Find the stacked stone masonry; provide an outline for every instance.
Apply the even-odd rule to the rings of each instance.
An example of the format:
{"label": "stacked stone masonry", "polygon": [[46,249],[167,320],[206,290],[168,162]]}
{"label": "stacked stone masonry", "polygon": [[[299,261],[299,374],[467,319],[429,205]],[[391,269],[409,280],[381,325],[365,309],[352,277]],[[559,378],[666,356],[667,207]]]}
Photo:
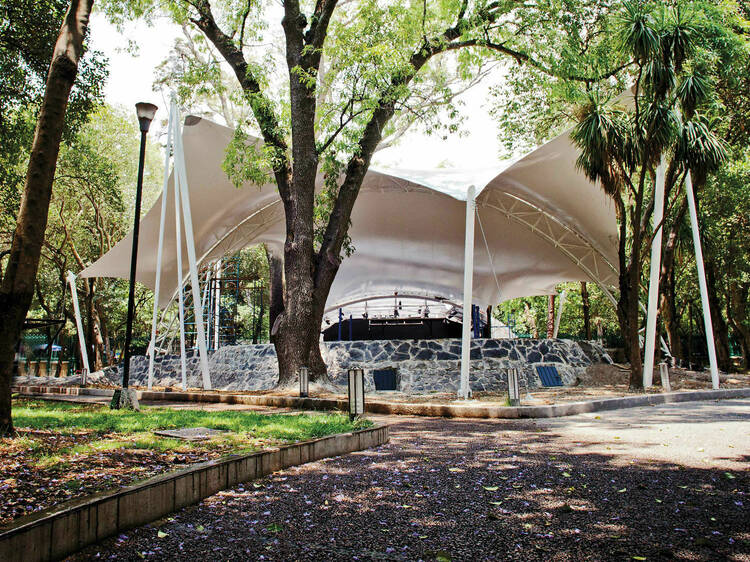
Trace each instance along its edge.
{"label": "stacked stone masonry", "polygon": [[[412,340],[346,341],[321,343],[321,350],[332,380],[337,385],[346,386],[346,373],[349,368],[364,368],[367,390],[374,390],[373,371],[381,369],[395,369],[399,380],[398,390],[408,393],[453,392],[458,388],[460,368],[461,342],[456,339],[439,340]],[[507,374],[509,369],[518,368],[522,387],[534,388],[541,385],[536,366],[555,366],[565,385],[573,385],[586,368],[595,363],[612,363],[604,348],[595,343],[560,339],[473,339],[471,349],[470,383],[473,391],[503,391],[507,389]],[[209,364],[213,388],[223,390],[262,390],[272,388],[277,380],[278,369],[275,351],[271,344],[226,346],[211,354]],[[165,355],[156,358],[154,385],[178,387],[181,383],[179,355]],[[130,378],[133,384],[146,385],[149,360],[144,355],[131,358]],[[198,355],[192,354],[187,359],[188,387],[202,387]],[[103,373],[114,383],[121,375],[111,368]]]}

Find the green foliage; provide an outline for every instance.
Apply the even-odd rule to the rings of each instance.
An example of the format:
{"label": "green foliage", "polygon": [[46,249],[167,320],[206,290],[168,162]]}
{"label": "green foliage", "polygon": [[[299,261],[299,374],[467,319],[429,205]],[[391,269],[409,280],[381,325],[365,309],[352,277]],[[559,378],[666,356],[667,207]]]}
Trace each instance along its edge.
{"label": "green foliage", "polygon": [[[10,244],[10,234],[15,226],[15,217],[20,204],[20,196],[26,171],[26,162],[33,137],[37,114],[42,99],[49,64],[63,17],[69,4],[68,0],[49,0],[42,2],[25,0],[17,2],[4,2],[0,16],[0,143],[2,147],[0,154],[0,251]],[[80,62],[77,77],[69,99],[64,134],[64,139],[70,140],[83,125],[91,113],[102,102],[104,82],[107,76],[107,61],[100,52],[88,51]]]}
{"label": "green foliage", "polygon": [[269,172],[274,169],[274,149],[249,137],[239,126],[235,131],[226,153],[222,168],[235,186],[239,189],[244,184],[249,182],[260,187],[273,181]]}
{"label": "green foliage", "polygon": [[[683,331],[687,332],[687,303],[695,303],[697,292],[691,238],[683,215],[675,216],[683,200],[682,183],[685,170],[690,168],[700,202],[706,257],[748,254],[736,225],[723,236],[718,232],[738,219],[744,208],[735,198],[745,195],[740,188],[746,143],[750,102],[746,71],[750,62],[747,37],[747,14],[736,1],[712,2],[697,0],[676,0],[668,2],[631,1],[617,2],[584,25],[587,34],[570,39],[577,43],[569,59],[574,68],[585,68],[598,46],[609,50],[601,59],[624,64],[618,73],[607,80],[582,83],[542,76],[534,67],[521,67],[510,73],[507,87],[495,93],[511,93],[508,99],[498,99],[496,114],[507,150],[526,146],[524,137],[514,145],[518,133],[539,140],[573,126],[571,136],[580,149],[578,167],[615,199],[619,218],[626,237],[624,267],[639,267],[638,279],[644,287],[642,272],[647,266],[645,247],[650,238],[654,170],[663,154],[674,173],[667,179],[666,226],[677,228],[678,242],[674,275],[677,287],[676,308]],[[517,123],[503,111],[515,110],[530,95],[538,100],[533,109],[521,112]],[[732,287],[734,272],[722,256],[717,271],[728,274],[718,285]]]}
{"label": "green foliage", "polygon": [[[73,138],[62,144],[57,167],[45,241],[36,281],[37,289],[30,313],[34,317],[68,318],[69,322],[62,331],[62,338],[68,341],[74,332],[69,290],[64,279],[68,270],[79,271],[103,255],[132,228],[140,134],[134,112],[104,105],[92,115],[89,122],[82,127]],[[102,338],[108,336],[113,350],[123,341],[127,296],[127,283],[121,280],[98,279],[88,283],[80,280],[78,286],[85,326],[94,321]],[[163,163],[158,146],[151,139],[147,146],[143,202],[144,212],[153,204],[161,189]],[[150,292],[138,285],[137,294],[136,334],[150,322]],[[98,316],[98,322],[94,318],[86,297],[92,293]]]}
{"label": "green foliage", "polygon": [[[533,337],[533,330],[535,326],[539,338],[546,338],[548,296],[533,296],[513,299],[505,301],[496,307],[493,312],[494,318],[506,324],[510,319],[513,332],[518,335]],[[593,340],[598,338],[599,327],[606,345],[619,344],[619,329],[615,309],[599,287],[592,283],[588,283],[591,331]],[[568,338],[585,339],[581,290],[580,283],[569,282],[558,284],[558,291],[566,290],[566,299],[560,321],[559,337]],[[560,300],[556,299],[556,308]]]}

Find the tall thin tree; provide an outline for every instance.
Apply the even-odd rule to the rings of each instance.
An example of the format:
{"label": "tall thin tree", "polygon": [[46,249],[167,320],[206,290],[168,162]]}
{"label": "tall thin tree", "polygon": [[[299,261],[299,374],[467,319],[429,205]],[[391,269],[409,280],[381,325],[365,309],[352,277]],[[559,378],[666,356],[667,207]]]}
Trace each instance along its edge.
{"label": "tall thin tree", "polygon": [[79,63],[84,51],[84,40],[87,33],[93,0],[71,0],[56,42],[47,78],[45,92],[37,123],[25,183],[24,190],[9,258],[0,290],[0,316],[4,320],[0,324],[0,435],[13,435],[11,396],[10,390],[15,348],[20,336],[25,318],[32,300],[35,280],[46,228],[48,211],[69,96],[76,79]]}

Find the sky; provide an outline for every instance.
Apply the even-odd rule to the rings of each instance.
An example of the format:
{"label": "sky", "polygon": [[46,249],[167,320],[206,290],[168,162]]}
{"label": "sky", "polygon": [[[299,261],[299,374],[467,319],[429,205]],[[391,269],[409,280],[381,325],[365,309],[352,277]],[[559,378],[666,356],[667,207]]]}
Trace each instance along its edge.
{"label": "sky", "polygon": [[[181,32],[177,26],[165,20],[151,27],[141,22],[127,24],[122,32],[107,21],[101,13],[94,13],[91,24],[91,47],[106,54],[110,62],[110,73],[105,92],[107,103],[131,107],[139,101],[148,101],[161,107],[156,119],[166,118],[167,100],[152,89],[155,68],[166,58],[175,39]],[[413,131],[406,134],[396,146],[380,151],[375,156],[374,162],[377,166],[416,169],[429,169],[437,167],[460,168],[489,168],[498,162],[499,144],[494,123],[489,113],[487,104],[489,83],[482,83],[461,96],[466,105],[461,109],[466,118],[463,125],[464,135],[455,135],[445,140]],[[138,46],[135,53],[127,47],[133,44]]]}

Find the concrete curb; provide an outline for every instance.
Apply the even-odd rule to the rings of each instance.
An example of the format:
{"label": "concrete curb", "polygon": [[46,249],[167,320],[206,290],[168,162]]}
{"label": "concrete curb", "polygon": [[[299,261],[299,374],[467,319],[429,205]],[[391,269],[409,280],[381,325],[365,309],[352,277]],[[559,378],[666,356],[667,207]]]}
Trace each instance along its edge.
{"label": "concrete curb", "polygon": [[[386,402],[373,400],[365,402],[366,412],[390,415],[406,415],[438,417],[505,419],[561,417],[585,413],[689,401],[712,400],[750,397],[750,388],[727,389],[646,394],[581,402],[570,402],[551,405],[510,407],[463,404],[441,404]],[[310,410],[348,410],[348,402],[344,400],[321,398],[304,398],[289,396],[248,395],[215,393],[138,391],[138,400],[204,402],[266,406]],[[43,394],[55,394],[112,397],[113,390],[106,389],[67,387],[44,387],[18,386],[13,391],[31,397]]]}
{"label": "concrete curb", "polygon": [[388,425],[378,425],[368,429],[297,443],[246,455],[233,455],[158,476],[113,492],[104,492],[68,502],[33,515],[22,517],[0,530],[0,560],[7,562],[34,562],[60,559],[90,544],[98,542],[125,529],[150,522],[244,481],[255,479],[285,468],[382,445],[390,440]]}

